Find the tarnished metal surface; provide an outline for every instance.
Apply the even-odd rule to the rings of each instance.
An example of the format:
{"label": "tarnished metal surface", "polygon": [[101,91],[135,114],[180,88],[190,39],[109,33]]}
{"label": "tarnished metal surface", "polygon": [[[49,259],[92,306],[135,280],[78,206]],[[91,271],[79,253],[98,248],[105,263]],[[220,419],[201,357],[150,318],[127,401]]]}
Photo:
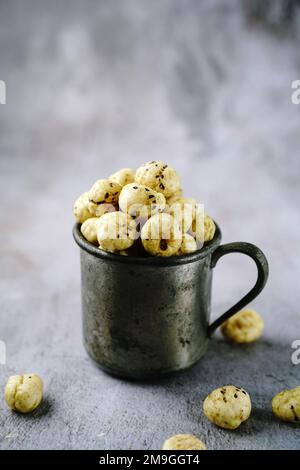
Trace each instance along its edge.
{"label": "tarnished metal surface", "polygon": [[210,257],[182,266],[142,266],[111,262],[97,258],[81,249],[83,320],[84,344],[90,356],[111,373],[134,378],[142,378],[159,375],[189,367],[197,361],[205,351],[207,342],[206,329],[210,307],[211,274]]}
{"label": "tarnished metal surface", "polygon": [[[220,246],[221,234],[218,226],[213,240],[207,244],[202,249],[188,255],[167,258],[153,257],[126,257],[101,251],[83,239],[78,223],[74,228],[73,235],[81,250],[83,335],[86,349],[90,356],[104,369],[114,375],[134,379],[144,379],[156,377],[188,368],[197,362],[206,350],[208,338],[217,326],[232,315],[258,295],[265,285],[268,275],[268,263],[260,249],[250,243],[238,242]],[[235,252],[245,254],[255,261],[258,271],[257,282],[250,292],[210,326],[210,317],[212,270],[218,259],[226,254]]]}

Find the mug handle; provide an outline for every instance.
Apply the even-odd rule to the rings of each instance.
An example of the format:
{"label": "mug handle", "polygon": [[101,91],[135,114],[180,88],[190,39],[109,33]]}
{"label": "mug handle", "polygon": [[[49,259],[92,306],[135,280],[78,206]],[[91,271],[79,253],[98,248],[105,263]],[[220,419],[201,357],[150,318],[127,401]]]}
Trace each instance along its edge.
{"label": "mug handle", "polygon": [[267,282],[269,270],[267,260],[263,252],[256,246],[252,244],[244,242],[234,242],[219,246],[212,254],[211,267],[214,268],[220,258],[229,253],[241,253],[246,255],[253,259],[256,264],[258,272],[257,280],[254,286],[243,298],[230,308],[212,323],[208,328],[208,335],[210,336],[222,323],[240,310],[258,296],[258,295],[262,290]]}

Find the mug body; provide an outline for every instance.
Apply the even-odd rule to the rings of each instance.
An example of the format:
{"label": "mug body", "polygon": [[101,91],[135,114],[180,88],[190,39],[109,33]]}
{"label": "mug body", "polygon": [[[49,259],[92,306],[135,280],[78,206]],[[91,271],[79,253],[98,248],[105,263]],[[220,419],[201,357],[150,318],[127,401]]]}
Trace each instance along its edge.
{"label": "mug body", "polygon": [[208,339],[208,326],[210,313],[212,276],[211,261],[212,252],[220,244],[221,234],[218,228],[214,240],[201,250],[192,254],[171,258],[133,258],[104,252],[86,242],[81,235],[79,229],[75,227],[74,232],[75,239],[81,248],[82,306],[84,345],[91,358],[103,369],[116,376],[133,379],[142,379],[153,378],[188,368],[197,362],[206,351]]}

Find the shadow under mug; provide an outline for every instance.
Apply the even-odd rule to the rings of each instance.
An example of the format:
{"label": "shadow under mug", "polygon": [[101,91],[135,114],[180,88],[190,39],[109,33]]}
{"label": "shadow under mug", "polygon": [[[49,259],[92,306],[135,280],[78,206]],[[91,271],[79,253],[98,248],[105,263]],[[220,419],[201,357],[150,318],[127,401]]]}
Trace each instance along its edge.
{"label": "shadow under mug", "polygon": [[[261,292],[268,278],[268,264],[265,256],[259,248],[249,243],[237,242],[221,245],[221,232],[218,226],[213,240],[204,245],[202,249],[187,255],[166,258],[160,257],[128,257],[103,251],[86,241],[80,231],[80,225],[76,224],[73,230],[74,239],[81,249],[82,308],[84,345],[91,358],[105,371],[116,376],[138,380],[142,379],[155,378],[191,367],[204,355],[210,336],[223,322],[250,302]],[[253,288],[239,301],[210,325],[211,293],[213,268],[221,257],[230,253],[241,253],[247,255],[255,261],[258,272],[257,280]]]}

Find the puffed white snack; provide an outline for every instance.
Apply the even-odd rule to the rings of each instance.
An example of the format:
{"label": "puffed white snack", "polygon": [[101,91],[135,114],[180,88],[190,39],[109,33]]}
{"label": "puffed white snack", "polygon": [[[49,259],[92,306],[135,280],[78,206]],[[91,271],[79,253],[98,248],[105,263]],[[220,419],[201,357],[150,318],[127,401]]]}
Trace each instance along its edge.
{"label": "puffed white snack", "polygon": [[263,320],[259,314],[253,310],[249,309],[246,309],[241,311],[234,315],[223,323],[220,328],[222,333],[226,338],[235,343],[250,343],[256,341],[262,334],[264,326]]}
{"label": "puffed white snack", "polygon": [[216,229],[214,222],[208,214],[204,214],[202,208],[198,205],[196,210],[194,219],[192,223],[192,231],[195,235],[196,240],[203,242],[207,242],[211,241],[214,237]]}
{"label": "puffed white snack", "polygon": [[128,214],[118,211],[104,214],[103,216],[99,218],[97,233],[97,239],[102,250],[113,252],[123,251],[132,246],[137,236],[136,226],[135,222]]}
{"label": "puffed white snack", "polygon": [[184,233],[183,236],[180,248],[177,254],[180,255],[191,253],[197,250],[197,243],[193,236],[187,233]]}
{"label": "puffed white snack", "polygon": [[5,389],[5,400],[7,404],[12,410],[17,411],[23,413],[27,413],[31,412],[38,407],[42,400],[43,394],[43,383],[40,377],[36,374],[26,374],[22,375],[18,375],[10,376],[7,382]]}
{"label": "puffed white snack", "polygon": [[117,183],[122,187],[126,185],[135,181],[135,171],[129,168],[123,168],[110,176],[109,179],[110,180]]}
{"label": "puffed white snack", "polygon": [[100,217],[106,213],[111,212],[113,212],[117,210],[117,205],[115,205],[111,203],[100,203],[100,204],[89,201],[88,205],[88,209],[90,212],[92,217]]}
{"label": "puffed white snack", "polygon": [[155,191],[163,193],[166,198],[170,197],[175,193],[180,190],[181,186],[179,177],[175,170],[171,167],[163,162],[159,161],[152,161],[146,163],[137,169],[135,175],[135,181],[140,184],[147,186],[155,190]]}
{"label": "puffed white snack", "polygon": [[89,200],[89,193],[85,192],[77,198],[74,204],[73,209],[73,213],[77,222],[82,223],[89,218],[93,216],[92,215],[88,208]]}
{"label": "puffed white snack", "polygon": [[137,183],[130,183],[123,187],[120,194],[119,199],[119,206],[122,211],[126,212],[135,217],[147,217],[155,214],[164,210],[165,206],[165,198],[163,194],[159,193],[148,187]]}
{"label": "puffed white snack", "polygon": [[195,436],[194,435],[186,434],[179,434],[171,437],[167,439],[164,443],[162,447],[162,450],[206,450],[206,447],[204,443]]}
{"label": "puffed white snack", "polygon": [[119,255],[128,257],[129,255],[130,257],[130,254],[128,250],[122,250],[118,252]]}
{"label": "puffed white snack", "polygon": [[213,220],[209,215],[205,214],[204,217],[204,242],[206,242],[211,241],[214,237],[216,229],[216,228],[215,224]]}
{"label": "puffed white snack", "polygon": [[272,400],[272,409],[274,414],[281,420],[290,422],[299,423],[300,421],[300,386],[297,386],[296,388],[285,390],[277,394]]}
{"label": "puffed white snack", "polygon": [[90,242],[90,243],[97,244],[97,233],[98,223],[100,219],[97,217],[92,217],[88,219],[82,224],[80,229],[82,233],[86,240]]}
{"label": "puffed white snack", "polygon": [[164,213],[159,213],[149,218],[141,230],[141,239],[145,250],[149,253],[155,256],[161,256],[166,257],[171,256],[177,253],[181,245],[182,239],[182,233],[181,228],[176,220],[170,214]]}
{"label": "puffed white snack", "polygon": [[182,197],[183,192],[182,188],[179,188],[178,190],[173,193],[171,197],[166,198],[166,201],[167,205],[171,206],[174,203],[178,201],[183,198]]}
{"label": "puffed white snack", "polygon": [[210,421],[220,427],[227,429],[235,429],[240,426],[240,424],[249,418],[251,411],[251,402],[249,394],[242,388],[231,385],[226,385],[215,390],[208,395],[205,400],[203,406],[204,413]]}
{"label": "puffed white snack", "polygon": [[197,203],[195,199],[191,198],[180,198],[171,205],[166,206],[166,211],[174,217],[178,221],[181,226],[184,233],[188,232],[192,225],[192,223],[195,218]]}
{"label": "puffed white snack", "polygon": [[121,191],[122,187],[117,183],[108,179],[101,179],[96,181],[90,190],[88,194],[91,202],[99,204],[108,203],[116,204],[118,201],[119,195]]}

